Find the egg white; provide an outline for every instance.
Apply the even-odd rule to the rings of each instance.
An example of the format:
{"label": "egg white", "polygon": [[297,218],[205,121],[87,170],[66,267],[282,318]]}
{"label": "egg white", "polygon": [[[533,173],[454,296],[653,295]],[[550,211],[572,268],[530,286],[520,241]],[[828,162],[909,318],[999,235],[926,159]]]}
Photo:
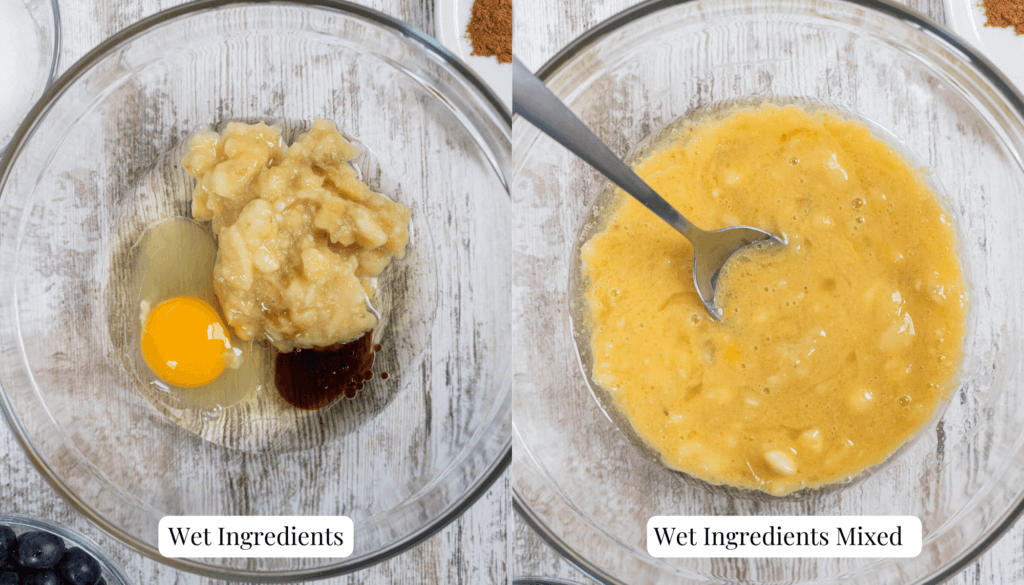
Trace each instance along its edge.
{"label": "egg white", "polygon": [[[128,322],[130,361],[144,392],[165,405],[177,409],[198,409],[207,416],[216,415],[262,390],[267,372],[267,351],[259,345],[239,340],[227,325],[214,292],[212,274],[217,251],[214,239],[207,226],[179,217],[159,221],[147,227],[134,249],[133,279],[137,293],[137,318]],[[208,384],[193,388],[180,387],[162,380],[148,367],[143,357],[140,343],[142,331],[150,310],[163,301],[182,296],[195,298],[206,302],[218,312],[235,354],[221,374]]]}

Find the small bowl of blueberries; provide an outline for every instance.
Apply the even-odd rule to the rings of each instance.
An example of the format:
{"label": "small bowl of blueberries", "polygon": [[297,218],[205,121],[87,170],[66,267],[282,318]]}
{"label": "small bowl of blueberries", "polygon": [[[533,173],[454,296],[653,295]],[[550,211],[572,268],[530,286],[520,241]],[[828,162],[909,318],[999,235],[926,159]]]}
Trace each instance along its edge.
{"label": "small bowl of blueberries", "polygon": [[0,515],[0,585],[129,585],[129,581],[112,561],[104,555],[94,543],[84,536],[67,528],[39,519],[22,516]]}

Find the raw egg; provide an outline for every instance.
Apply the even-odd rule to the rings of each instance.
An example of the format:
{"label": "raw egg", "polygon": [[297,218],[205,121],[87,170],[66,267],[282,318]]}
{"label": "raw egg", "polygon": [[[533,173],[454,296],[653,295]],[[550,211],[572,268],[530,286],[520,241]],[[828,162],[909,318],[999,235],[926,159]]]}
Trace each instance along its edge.
{"label": "raw egg", "polygon": [[199,224],[186,218],[174,218],[156,222],[147,228],[135,247],[135,261],[132,277],[139,311],[131,328],[133,332],[129,347],[133,347],[132,364],[147,398],[174,409],[193,409],[204,416],[215,413],[256,395],[265,385],[267,350],[258,344],[242,341],[235,337],[222,315],[213,289],[212,270],[216,257],[216,245],[208,225]]}
{"label": "raw egg", "polygon": [[143,357],[155,374],[168,383],[181,387],[192,388],[210,383],[220,375],[228,364],[232,364],[241,352],[233,347],[219,315],[210,305],[199,299],[188,297],[174,297],[159,304],[150,312],[143,326],[141,346]]}

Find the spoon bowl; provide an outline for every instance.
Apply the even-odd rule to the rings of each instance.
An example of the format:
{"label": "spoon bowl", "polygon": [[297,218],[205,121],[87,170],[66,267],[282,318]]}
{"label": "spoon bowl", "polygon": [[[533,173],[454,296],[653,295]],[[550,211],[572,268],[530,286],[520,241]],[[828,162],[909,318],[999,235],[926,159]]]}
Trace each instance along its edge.
{"label": "spoon bowl", "polygon": [[692,245],[694,253],[694,283],[703,304],[715,320],[721,319],[722,311],[715,303],[715,295],[718,278],[728,259],[739,250],[756,242],[784,245],[784,240],[770,233],[750,226],[735,226],[709,232],[695,226],[641,179],[595,135],[538,79],[513,55],[513,112],[518,114],[604,175],[688,239]]}
{"label": "spoon bowl", "polygon": [[784,241],[774,234],[748,226],[733,226],[709,232],[704,231],[700,235],[688,236],[694,247],[694,263],[693,270],[694,284],[705,307],[713,317],[720,320],[722,316],[722,310],[715,302],[715,293],[719,277],[728,259],[745,247],[760,242],[776,245],[784,245]]}

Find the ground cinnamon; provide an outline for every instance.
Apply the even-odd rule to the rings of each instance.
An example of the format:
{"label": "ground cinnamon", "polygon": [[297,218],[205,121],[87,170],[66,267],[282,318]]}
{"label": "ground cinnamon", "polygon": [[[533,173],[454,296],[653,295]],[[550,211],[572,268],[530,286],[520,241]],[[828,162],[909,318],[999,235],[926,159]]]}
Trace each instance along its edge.
{"label": "ground cinnamon", "polygon": [[1024,0],[984,0],[983,5],[987,18],[986,26],[999,27],[1011,27],[1017,35],[1024,35]]}
{"label": "ground cinnamon", "polygon": [[507,63],[512,61],[512,0],[475,0],[472,7],[471,19],[467,28],[467,32],[473,48],[471,55],[487,56],[497,56],[499,63]]}

